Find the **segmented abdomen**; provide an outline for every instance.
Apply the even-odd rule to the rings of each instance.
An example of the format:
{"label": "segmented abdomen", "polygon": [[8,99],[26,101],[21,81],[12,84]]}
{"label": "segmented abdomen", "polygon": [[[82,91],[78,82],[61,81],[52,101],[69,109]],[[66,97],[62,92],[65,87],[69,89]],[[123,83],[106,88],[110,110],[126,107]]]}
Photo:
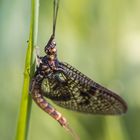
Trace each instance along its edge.
{"label": "segmented abdomen", "polygon": [[49,104],[44,98],[41,92],[41,84],[40,86],[36,79],[34,79],[32,80],[31,89],[31,95],[36,104],[43,110],[46,112],[52,117],[56,120],[64,127],[68,126],[67,125],[67,120],[62,116],[60,112],[56,111],[56,109]]}

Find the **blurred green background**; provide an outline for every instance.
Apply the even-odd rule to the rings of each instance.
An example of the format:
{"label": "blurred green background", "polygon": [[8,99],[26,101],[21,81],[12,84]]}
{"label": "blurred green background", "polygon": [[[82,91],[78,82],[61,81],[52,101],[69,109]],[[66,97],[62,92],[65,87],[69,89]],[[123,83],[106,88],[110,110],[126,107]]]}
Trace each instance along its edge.
{"label": "blurred green background", "polygon": [[[56,36],[59,59],[69,63],[91,78],[118,93],[128,102],[128,111],[126,115],[116,117],[81,114],[60,108],[55,106],[68,120],[73,129],[78,133],[82,140],[140,140],[140,7],[139,9],[140,1],[138,0],[75,0],[61,0],[57,25]],[[0,0],[0,140],[14,140],[16,131],[16,126],[19,110],[23,80],[23,74],[25,57],[27,46],[27,42],[29,34],[30,12],[31,2],[28,0]],[[33,103],[31,117],[29,140],[72,140],[72,137],[55,121],[48,115],[41,110]],[[40,0],[40,10],[39,25],[38,44],[42,55],[44,55],[43,48],[47,42],[51,34],[52,28],[52,0]]]}

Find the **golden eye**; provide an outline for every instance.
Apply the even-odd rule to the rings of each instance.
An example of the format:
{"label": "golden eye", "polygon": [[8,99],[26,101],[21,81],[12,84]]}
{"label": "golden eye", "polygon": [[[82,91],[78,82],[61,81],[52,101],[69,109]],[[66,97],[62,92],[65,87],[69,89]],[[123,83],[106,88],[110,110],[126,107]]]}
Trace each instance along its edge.
{"label": "golden eye", "polygon": [[56,52],[56,48],[53,48],[52,51],[54,54]]}

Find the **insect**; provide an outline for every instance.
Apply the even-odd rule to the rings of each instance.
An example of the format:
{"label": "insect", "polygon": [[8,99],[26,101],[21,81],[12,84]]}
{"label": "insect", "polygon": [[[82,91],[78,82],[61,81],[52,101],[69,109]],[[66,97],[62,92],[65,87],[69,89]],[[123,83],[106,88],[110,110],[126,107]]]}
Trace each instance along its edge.
{"label": "insect", "polygon": [[51,104],[50,105],[46,99],[47,98],[51,99],[54,103],[62,107],[75,111],[92,114],[111,115],[117,115],[125,113],[127,110],[127,106],[124,100],[119,96],[113,92],[97,83],[92,80],[70,65],[66,63],[62,62],[59,61],[57,57],[57,52],[55,38],[55,32],[56,22],[58,10],[59,0],[58,1],[54,0],[53,17],[53,31],[51,36],[44,50],[46,54],[46,55],[42,57],[38,56],[37,55],[39,63],[37,66],[36,71],[31,82],[30,92],[33,99],[37,104],[37,105],[51,116],[61,124],[62,126],[67,128],[68,126],[67,120],[62,116],[60,112],[58,112]]}

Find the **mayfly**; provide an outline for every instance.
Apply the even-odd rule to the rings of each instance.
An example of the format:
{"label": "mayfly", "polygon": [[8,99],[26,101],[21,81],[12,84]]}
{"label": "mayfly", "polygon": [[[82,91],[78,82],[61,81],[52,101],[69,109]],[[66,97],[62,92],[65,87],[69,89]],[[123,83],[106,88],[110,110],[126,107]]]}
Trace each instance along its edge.
{"label": "mayfly", "polygon": [[39,62],[37,66],[36,71],[31,82],[31,85],[30,92],[33,99],[37,104],[40,108],[46,112],[56,120],[64,127],[68,129],[69,129],[67,121],[51,104],[49,104],[45,97],[50,99],[56,104],[67,109],[84,113],[104,115],[117,115],[125,113],[127,110],[127,106],[124,100],[119,96],[110,90],[106,88],[95,82],[70,65],[66,63],[62,62],[59,61],[57,57],[57,52],[55,38],[55,31],[57,16],[58,12],[59,0],[54,0],[53,13],[53,29],[52,34],[44,50],[46,54],[44,57],[37,56],[38,62]]}

